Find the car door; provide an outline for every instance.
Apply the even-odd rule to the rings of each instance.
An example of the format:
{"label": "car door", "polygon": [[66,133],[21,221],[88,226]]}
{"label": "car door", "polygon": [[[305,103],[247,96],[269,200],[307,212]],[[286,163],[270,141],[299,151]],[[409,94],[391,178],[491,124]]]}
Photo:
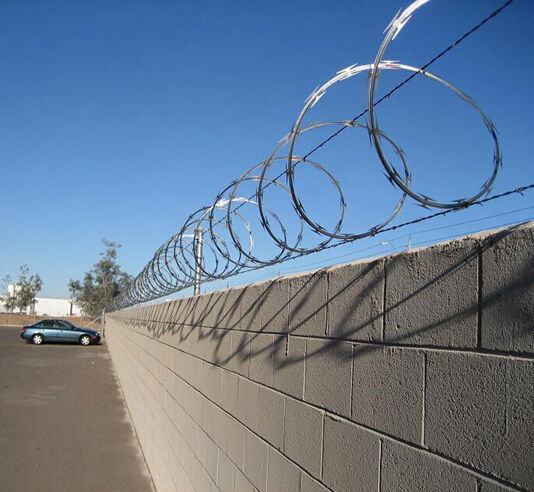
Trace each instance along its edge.
{"label": "car door", "polygon": [[54,320],[45,320],[41,321],[41,327],[42,327],[41,331],[45,339],[49,341],[57,341],[59,335],[59,331],[57,328]]}
{"label": "car door", "polygon": [[58,328],[60,332],[61,341],[76,341],[78,337],[78,333],[72,330],[72,326],[62,321],[56,321]]}

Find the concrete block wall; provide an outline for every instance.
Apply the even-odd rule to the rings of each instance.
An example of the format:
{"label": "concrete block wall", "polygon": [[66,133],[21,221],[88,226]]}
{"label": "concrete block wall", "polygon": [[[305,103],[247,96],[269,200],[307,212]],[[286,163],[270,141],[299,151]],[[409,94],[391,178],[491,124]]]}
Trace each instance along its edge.
{"label": "concrete block wall", "polygon": [[321,491],[458,490],[463,491],[534,490],[534,225],[529,225],[478,235],[426,248],[199,296],[111,313],[106,316],[106,339],[144,452],[158,491]]}

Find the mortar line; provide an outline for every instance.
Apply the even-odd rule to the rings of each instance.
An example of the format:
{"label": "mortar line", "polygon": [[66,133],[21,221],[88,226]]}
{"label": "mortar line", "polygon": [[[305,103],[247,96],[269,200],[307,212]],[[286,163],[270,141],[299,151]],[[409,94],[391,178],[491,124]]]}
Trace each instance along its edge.
{"label": "mortar line", "polygon": [[508,435],[509,423],[509,391],[510,371],[510,365],[508,361],[505,361],[505,435]]}
{"label": "mortar line", "polygon": [[[150,389],[141,377],[141,380],[151,396],[162,410],[183,440],[186,445],[190,450],[192,454],[210,478],[217,490],[220,490],[213,478],[192,447],[188,443],[185,437],[175,425],[171,416],[167,413],[166,409],[162,407],[157,397]],[[192,418],[182,405],[169,393],[169,395],[197,425],[207,437],[219,450],[221,449],[198,422]],[[162,387],[166,389],[156,376],[138,359],[135,360],[143,367],[145,371],[149,373]],[[185,473],[185,469],[183,464],[175,453],[172,445],[165,435],[165,439],[174,455],[184,471]],[[153,355],[145,351],[143,348],[132,342],[135,345],[150,356],[158,363],[162,365]],[[229,457],[227,458],[238,468],[239,468]],[[186,473],[187,478],[192,482],[191,477]],[[138,371],[133,370],[140,376]],[[167,469],[168,469],[168,465],[164,462]],[[252,484],[247,476],[246,479]],[[214,403],[207,398],[210,402]],[[133,367],[131,363],[129,365]],[[172,478],[172,472],[171,474],[171,480]],[[203,394],[199,391],[202,396]]]}
{"label": "mortar line", "polygon": [[286,432],[286,422],[287,402],[287,398],[284,398],[284,404],[283,419],[282,426],[283,430],[282,449],[282,454],[286,455],[285,454],[285,450]]}
{"label": "mortar line", "polygon": [[381,487],[382,473],[382,451],[383,443],[382,439],[379,439],[379,446],[378,455],[379,453],[378,460],[378,492],[381,492],[382,486]]}
{"label": "mortar line", "polygon": [[326,412],[323,412],[321,423],[321,443],[320,464],[321,464],[320,471],[320,478],[321,482],[323,480],[324,466],[324,462],[325,430],[325,426]]}
{"label": "mortar line", "polygon": [[219,483],[219,477],[220,459],[220,455],[221,457],[220,450],[220,449],[217,445],[217,461],[216,474],[216,478],[215,482],[216,484]]}
{"label": "mortar line", "polygon": [[[165,437],[165,439],[175,457],[183,471],[185,475],[188,479],[191,484],[192,484],[191,478],[187,473],[184,467],[184,464],[180,461],[176,455],[172,446]],[[161,407],[156,397],[147,386],[145,382],[143,381],[144,386],[152,396],[157,403]],[[174,479],[172,475],[166,462],[164,460],[163,464],[169,473],[171,477],[172,482],[174,483]],[[128,357],[126,355],[127,364],[131,367],[133,367],[132,363],[130,362]],[[165,411],[165,409],[162,410],[172,423],[172,421],[168,415]],[[150,372],[142,363],[140,364],[146,371]],[[185,439],[182,435],[178,429],[175,430],[181,435],[186,443]],[[196,459],[200,462],[197,457],[195,453],[191,450]],[[136,373],[139,374],[135,369],[132,370]],[[139,393],[139,388],[136,388],[138,391]],[[154,484],[154,491],[156,488]],[[137,363],[139,361],[136,359]],[[190,449],[192,447],[188,446]],[[172,425],[176,428],[176,426]],[[148,467],[148,462],[147,465]]]}
{"label": "mortar line", "polygon": [[325,321],[326,321],[325,328],[325,336],[330,336],[330,305],[329,301],[330,289],[330,276],[327,271],[325,275],[326,279],[326,297],[325,302],[326,306]]}
{"label": "mortar line", "polygon": [[482,249],[479,244],[477,247],[477,324],[476,345],[477,349],[480,349],[482,345],[482,317],[483,315],[482,311],[483,295],[483,260]]}
{"label": "mortar line", "polygon": [[306,365],[307,359],[308,342],[305,338],[304,349],[303,370],[303,381],[301,398],[304,399],[305,395],[306,385],[306,375],[307,363]]}
{"label": "mortar line", "polygon": [[[452,464],[474,475],[490,482],[501,486],[505,486],[513,490],[524,490],[518,485],[491,475],[483,471],[471,467],[451,457],[427,450],[416,443],[408,441],[388,433],[376,429],[367,425],[353,421],[342,415],[337,414],[331,410],[315,405],[273,388],[274,391],[303,404],[322,411],[329,416],[367,431],[379,438],[381,437],[403,445],[410,448],[419,450],[425,454],[450,464]],[[167,369],[183,381],[195,391],[226,413],[269,446],[274,447],[273,445],[260,436],[253,430],[223,408],[178,374],[171,369],[167,367]],[[310,474],[288,456],[283,455],[289,460],[296,465],[308,475],[313,478]],[[138,347],[162,366],[163,364],[143,348]],[[236,373],[240,378],[249,379],[245,377]],[[153,341],[159,343],[155,339],[148,337]],[[194,358],[198,357],[186,354]],[[208,364],[214,365],[210,361]],[[249,380],[257,384],[257,382]],[[147,369],[150,374],[152,373]]]}
{"label": "mortar line", "polygon": [[384,260],[383,271],[383,289],[382,316],[381,337],[381,341],[385,344],[385,333],[386,325],[385,327],[386,308],[387,304],[386,300],[387,290],[387,265],[388,259],[387,256]]}
{"label": "mortar line", "polygon": [[351,348],[351,381],[350,402],[350,414],[352,418],[353,403],[354,387],[354,367],[355,363],[354,358],[354,343]]}
{"label": "mortar line", "polygon": [[[269,472],[269,467],[271,454],[271,450],[269,447],[267,450],[267,464],[266,468],[265,485],[265,490],[269,490],[267,488]],[[245,437],[245,441],[246,443],[246,439]]]}
{"label": "mortar line", "polygon": [[422,406],[422,412],[421,435],[421,446],[425,448],[426,440],[426,427],[427,393],[427,354],[428,353],[424,352],[423,379],[423,383]]}
{"label": "mortar line", "polygon": [[286,349],[285,356],[287,357],[289,356],[290,346],[290,340],[291,336],[288,334],[286,334]]}
{"label": "mortar line", "polygon": [[[130,339],[129,341],[142,351],[155,360],[155,362],[163,366],[170,372],[180,379],[194,391],[207,400],[245,428],[248,432],[252,434],[268,446],[276,450],[276,447],[252,429],[242,422],[234,415],[225,409],[219,404],[206,395],[183,377],[175,372],[170,368],[161,363],[155,356]],[[249,483],[253,485],[242,469],[229,457],[225,451],[220,448],[197,420],[191,415],[187,411],[179,401],[169,392],[169,395],[191,420],[195,423],[211,442],[222,452],[235,467],[241,471]],[[311,478],[315,479],[310,473],[290,457],[284,454],[284,457]],[[183,436],[182,436],[187,445],[197,460],[208,474],[209,473],[205,467],[200,461],[196,454]],[[141,366],[154,378],[159,382],[150,370],[142,362],[138,361]],[[156,396],[143,381],[144,385],[155,400],[159,404]],[[163,409],[164,413],[174,425],[171,416]],[[295,400],[300,401],[309,406],[313,407],[313,405],[295,398]],[[234,374],[246,380],[247,378],[237,373]],[[326,489],[333,492],[330,488],[321,482]],[[245,439],[244,452],[246,456],[246,441]],[[174,426],[180,435],[182,435],[178,429]],[[156,342],[158,340],[150,339]]]}
{"label": "mortar line", "polygon": [[[151,471],[146,458],[145,452],[141,444],[137,430],[135,426],[133,418],[132,413],[126,399],[123,386],[112,356],[111,359],[115,377],[118,383],[119,389],[127,411],[131,425],[135,435],[135,438],[137,442],[147,469],[153,491],[157,491],[155,484],[152,471]],[[107,352],[111,354],[109,348]]]}
{"label": "mortar line", "polygon": [[[428,345],[402,344],[398,343],[370,341],[366,340],[354,340],[334,338],[330,338],[318,336],[311,336],[299,334],[290,334],[291,337],[308,340],[330,341],[336,343],[349,343],[363,345],[367,346],[395,348],[411,350],[425,350],[431,352],[437,352],[467,355],[477,355],[501,358],[522,361],[530,361],[534,360],[534,353],[510,352],[495,350],[457,347],[453,348]],[[157,341],[179,351],[193,355],[167,342],[162,341],[144,333],[133,330],[131,330],[147,338]],[[217,328],[212,328],[213,330],[232,331],[239,331],[253,335],[264,334],[272,334],[280,337],[286,335],[278,332],[267,332],[261,333],[249,331],[234,330]]]}

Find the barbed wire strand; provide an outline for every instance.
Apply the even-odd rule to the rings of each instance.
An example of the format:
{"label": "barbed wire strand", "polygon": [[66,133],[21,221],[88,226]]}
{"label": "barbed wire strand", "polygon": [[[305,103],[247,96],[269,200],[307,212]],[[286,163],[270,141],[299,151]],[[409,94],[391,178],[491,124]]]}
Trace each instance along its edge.
{"label": "barbed wire strand", "polygon": [[[534,209],[534,204],[533,206],[525,207],[483,217],[470,220],[427,229],[414,231],[389,239],[388,242],[396,242],[411,236],[424,233],[447,229],[451,229],[458,226],[465,225],[505,216],[524,211]],[[294,267],[286,271],[290,271],[295,268],[304,268],[349,257],[355,254],[370,250],[382,245],[382,242],[340,255],[328,258],[314,262],[301,265]],[[490,227],[494,228],[502,227],[512,223],[523,222],[532,220],[532,217],[527,217],[519,220],[505,223],[500,223]],[[458,237],[457,234],[448,238]],[[420,242],[413,244],[422,244]]]}
{"label": "barbed wire strand", "polygon": [[[465,207],[462,209],[450,209],[420,217],[394,226],[377,231],[374,237],[384,233],[393,231],[433,219],[440,216],[444,216],[475,205],[480,205],[512,195],[517,194],[524,196],[524,192],[534,189],[534,183],[523,186],[481,199],[475,202],[469,207]],[[333,249],[355,242],[357,240],[348,240],[325,246],[322,251]],[[311,252],[304,252],[288,259],[278,262],[277,264],[293,261],[312,254]],[[534,207],[526,207],[502,214],[498,214],[484,218],[492,218],[504,215],[510,213],[534,208]],[[251,268],[242,272],[243,274],[258,270],[258,268]],[[364,248],[359,251],[364,251],[376,247],[376,245]],[[220,280],[214,279],[208,280],[204,283]],[[354,254],[352,252],[342,256],[348,256]],[[334,260],[334,258],[324,260],[325,262]],[[299,265],[299,268],[312,265]],[[466,221],[465,223],[457,224],[456,225],[461,225],[472,221]],[[455,226],[455,225],[449,225],[442,228]],[[474,219],[474,221],[479,220],[483,219]],[[505,226],[505,223],[500,226]],[[415,231],[418,232],[425,232],[423,231]],[[317,262],[322,263],[323,261]]]}

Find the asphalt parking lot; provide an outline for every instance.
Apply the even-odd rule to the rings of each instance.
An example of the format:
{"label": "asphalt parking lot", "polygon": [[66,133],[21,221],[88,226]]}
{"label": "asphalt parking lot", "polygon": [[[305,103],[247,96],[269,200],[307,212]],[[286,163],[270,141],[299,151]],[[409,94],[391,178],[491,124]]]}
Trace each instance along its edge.
{"label": "asphalt parking lot", "polygon": [[86,347],[67,344],[46,344],[39,346],[25,343],[19,336],[20,328],[0,327],[0,491],[152,491],[152,483],[129,417],[105,344]]}

